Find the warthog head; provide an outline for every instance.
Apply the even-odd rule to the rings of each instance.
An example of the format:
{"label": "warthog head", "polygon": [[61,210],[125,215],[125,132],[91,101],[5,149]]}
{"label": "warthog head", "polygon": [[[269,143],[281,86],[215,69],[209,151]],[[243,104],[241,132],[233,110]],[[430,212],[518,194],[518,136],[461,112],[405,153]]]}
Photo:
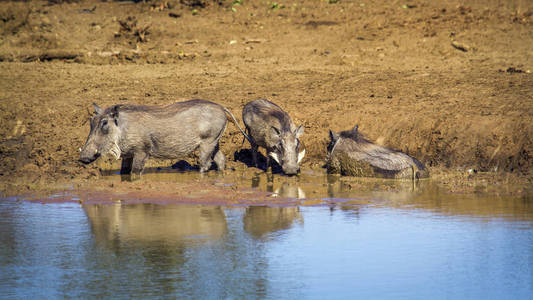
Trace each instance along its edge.
{"label": "warthog head", "polygon": [[280,131],[276,128],[272,126],[272,140],[279,142],[273,147],[273,151],[267,154],[271,157],[281,166],[284,173],[288,175],[294,175],[298,173],[299,169],[299,164],[305,155],[305,149],[299,138],[304,132],[304,128],[301,125],[294,130]]}
{"label": "warthog head", "polygon": [[330,129],[329,132],[330,141],[327,147],[327,153],[328,157],[331,156],[335,148],[341,137],[346,138],[351,138],[356,141],[358,141],[361,137],[359,134],[358,129],[358,125],[355,125],[353,129],[350,131],[346,131],[339,133],[334,132]]}
{"label": "warthog head", "polygon": [[80,161],[87,164],[92,162],[102,155],[110,153],[118,160],[122,154],[118,145],[121,131],[118,125],[118,113],[117,106],[115,106],[110,109],[104,111],[94,103],[95,114],[90,121],[90,132],[85,144],[81,150],[80,157]]}

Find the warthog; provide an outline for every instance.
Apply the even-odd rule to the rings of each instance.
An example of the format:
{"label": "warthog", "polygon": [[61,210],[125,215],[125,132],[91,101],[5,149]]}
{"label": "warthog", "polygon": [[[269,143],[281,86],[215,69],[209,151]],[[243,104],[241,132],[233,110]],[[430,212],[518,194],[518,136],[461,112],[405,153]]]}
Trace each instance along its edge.
{"label": "warthog", "polygon": [[214,160],[219,170],[223,170],[225,166],[225,155],[220,151],[218,142],[225,130],[227,122],[227,112],[241,132],[245,134],[232,114],[225,108],[218,104],[204,100],[195,99],[163,106],[142,106],[121,104],[112,106],[104,110],[94,104],[95,114],[90,121],[90,132],[86,142],[81,151],[80,161],[87,164],[92,162],[102,155],[111,154],[117,159],[122,158],[121,174],[140,174],[143,170],[146,160],[150,157],[164,159],[174,159],[186,156],[199,148],[199,154],[200,172],[206,172]]}
{"label": "warthog", "polygon": [[326,164],[328,173],[339,174],[349,176],[392,178],[398,179],[403,178],[413,179],[420,178],[425,178],[429,176],[429,172],[423,164],[415,158],[399,151],[392,150],[372,143],[365,139],[358,131],[358,125],[351,130],[344,131],[337,133],[329,130],[330,142],[328,146],[328,155]]}
{"label": "warthog", "polygon": [[265,148],[267,153],[267,170],[270,166],[270,158],[272,158],[281,166],[284,173],[288,175],[293,175],[299,173],[299,165],[305,154],[305,149],[299,138],[304,133],[304,129],[301,125],[297,127],[293,123],[288,114],[277,105],[265,99],[259,99],[248,103],[244,106],[242,115],[243,121],[247,130],[252,150],[253,162],[257,167],[257,152],[258,146]]}

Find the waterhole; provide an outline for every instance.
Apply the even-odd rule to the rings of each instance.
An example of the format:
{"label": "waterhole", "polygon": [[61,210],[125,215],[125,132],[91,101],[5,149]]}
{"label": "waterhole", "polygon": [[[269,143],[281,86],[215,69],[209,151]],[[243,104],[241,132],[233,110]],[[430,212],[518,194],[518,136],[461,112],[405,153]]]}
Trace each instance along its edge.
{"label": "waterhole", "polygon": [[428,181],[349,180],[306,172],[298,177],[270,176],[262,172],[236,172],[223,176],[213,172],[203,175],[193,172],[151,172],[138,181],[127,182],[117,174],[101,179],[98,184],[109,188],[96,191],[67,190],[44,199],[14,197],[0,200],[0,297],[7,299],[46,298],[90,298],[293,299],[413,298],[528,299],[533,293],[533,198],[474,194],[443,194]]}

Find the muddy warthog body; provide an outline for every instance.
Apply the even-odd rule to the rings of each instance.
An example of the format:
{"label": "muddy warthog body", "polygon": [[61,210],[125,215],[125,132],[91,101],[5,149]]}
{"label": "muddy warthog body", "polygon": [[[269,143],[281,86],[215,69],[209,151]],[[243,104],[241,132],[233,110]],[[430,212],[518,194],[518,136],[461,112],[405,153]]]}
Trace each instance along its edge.
{"label": "muddy warthog body", "polygon": [[91,130],[80,156],[80,162],[89,163],[97,159],[100,155],[111,154],[117,159],[122,158],[121,174],[138,174],[142,172],[146,160],[150,157],[162,159],[173,159],[182,158],[199,148],[199,160],[201,172],[207,171],[214,160],[219,170],[223,170],[225,165],[225,156],[219,149],[219,141],[226,127],[227,121],[226,112],[234,119],[233,115],[225,108],[215,103],[203,100],[191,100],[163,106],[114,105],[104,110],[95,105],[95,115],[91,120]]}
{"label": "muddy warthog body", "polygon": [[288,175],[293,175],[298,173],[299,169],[299,164],[305,154],[305,148],[298,138],[303,134],[304,130],[302,126],[295,126],[288,114],[277,105],[265,99],[259,99],[248,103],[244,106],[242,118],[248,132],[249,140],[251,145],[254,164],[257,166],[257,150],[259,146],[265,148],[267,153],[267,170],[270,165],[270,158],[272,158],[281,166],[284,173]]}
{"label": "muddy warthog body", "polygon": [[403,178],[412,179],[429,177],[429,173],[425,166],[418,160],[404,153],[386,148],[372,143],[365,139],[358,131],[358,125],[354,129],[341,132],[338,134],[330,130],[330,141],[328,148],[327,169],[328,173],[339,174],[349,176],[392,178],[398,179]]}

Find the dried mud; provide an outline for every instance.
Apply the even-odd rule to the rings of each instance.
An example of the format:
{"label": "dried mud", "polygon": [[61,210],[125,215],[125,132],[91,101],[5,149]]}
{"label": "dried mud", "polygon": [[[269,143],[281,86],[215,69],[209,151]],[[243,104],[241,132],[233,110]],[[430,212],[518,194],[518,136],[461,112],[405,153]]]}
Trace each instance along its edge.
{"label": "dried mud", "polygon": [[[306,0],[285,2],[245,1],[176,1],[139,2],[61,1],[1,2],[0,10],[0,190],[7,195],[71,185],[79,189],[100,185],[101,169],[117,169],[117,163],[109,160],[86,166],[78,162],[79,149],[87,137],[93,101],[103,107],[119,103],[162,104],[194,98],[208,99],[222,104],[240,118],[241,109],[248,101],[264,97],[281,105],[297,123],[305,126],[304,142],[308,150],[302,169],[322,173],[329,130],[340,131],[357,125],[370,141],[409,153],[427,165],[434,182],[453,192],[470,192],[489,187],[521,193],[531,189],[533,158],[533,1],[347,1],[318,1]],[[230,173],[247,167],[238,156],[242,148],[250,148],[234,125],[229,124],[220,146],[229,160]],[[143,180],[133,183],[116,183],[123,186],[151,190],[153,182]],[[150,160],[150,166],[168,166],[175,162]],[[173,190],[179,182],[152,188]]]}

